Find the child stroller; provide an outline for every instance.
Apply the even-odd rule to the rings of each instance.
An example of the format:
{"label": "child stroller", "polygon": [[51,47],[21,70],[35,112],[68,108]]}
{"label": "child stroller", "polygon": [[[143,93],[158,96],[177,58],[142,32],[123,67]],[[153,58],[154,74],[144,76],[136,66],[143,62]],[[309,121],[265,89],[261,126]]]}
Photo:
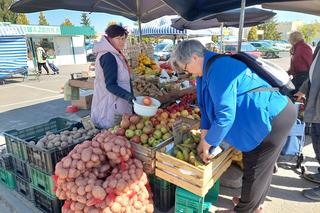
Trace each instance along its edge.
{"label": "child stroller", "polygon": [[59,68],[54,64],[53,60],[47,60],[48,64],[50,68],[54,73],[54,75],[57,74],[59,74]]}
{"label": "child stroller", "polygon": [[[301,118],[302,117],[298,116],[300,118],[299,120],[298,118],[296,123],[292,128],[290,132],[285,145],[282,150],[280,155],[276,166],[279,166],[283,168],[291,168],[299,169],[301,170],[301,174],[304,174],[305,170],[305,166],[303,165],[304,157],[302,153],[302,150],[304,146],[305,140],[305,123],[300,120]],[[302,109],[301,105],[297,105],[297,109],[298,111]],[[276,172],[277,168],[275,168]]]}

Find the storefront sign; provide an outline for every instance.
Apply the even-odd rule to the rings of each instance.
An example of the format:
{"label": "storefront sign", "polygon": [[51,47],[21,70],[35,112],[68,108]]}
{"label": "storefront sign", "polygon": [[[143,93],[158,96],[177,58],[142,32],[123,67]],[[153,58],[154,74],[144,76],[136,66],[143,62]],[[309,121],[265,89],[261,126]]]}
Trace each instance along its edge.
{"label": "storefront sign", "polygon": [[25,34],[28,35],[61,35],[61,31],[59,26],[42,26],[24,25],[18,25],[22,27],[23,27]]}

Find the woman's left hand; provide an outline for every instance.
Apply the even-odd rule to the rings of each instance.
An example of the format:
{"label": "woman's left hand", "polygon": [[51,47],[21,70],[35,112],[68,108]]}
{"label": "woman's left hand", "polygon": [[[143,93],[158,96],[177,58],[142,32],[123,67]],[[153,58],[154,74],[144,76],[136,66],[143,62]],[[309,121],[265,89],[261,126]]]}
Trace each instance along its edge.
{"label": "woman's left hand", "polygon": [[214,156],[209,153],[209,150],[211,146],[212,145],[208,144],[203,138],[203,141],[202,139],[198,145],[197,150],[199,156],[200,156],[204,163],[208,163]]}

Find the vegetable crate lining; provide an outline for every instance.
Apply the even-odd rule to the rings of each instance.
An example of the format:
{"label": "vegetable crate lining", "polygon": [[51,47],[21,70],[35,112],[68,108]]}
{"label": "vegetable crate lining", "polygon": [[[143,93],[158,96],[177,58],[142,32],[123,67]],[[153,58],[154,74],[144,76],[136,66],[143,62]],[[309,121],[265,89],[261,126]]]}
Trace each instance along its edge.
{"label": "vegetable crate lining", "polygon": [[145,147],[141,145],[136,143],[130,142],[132,146],[133,150],[133,153],[134,157],[142,161],[142,162],[144,166],[144,171],[148,174],[154,174],[155,170],[155,161],[156,151],[159,150],[163,150],[171,144],[172,144],[173,140],[173,137],[170,138],[160,143],[155,147]]}
{"label": "vegetable crate lining", "polygon": [[34,201],[34,196],[32,186],[30,182],[26,181],[20,177],[19,176],[15,176],[16,180],[16,191],[27,199],[31,201]]}
{"label": "vegetable crate lining", "polygon": [[31,166],[30,167],[30,171],[32,184],[33,188],[34,188],[42,192],[43,193],[45,193],[53,198],[57,197],[56,196],[53,190],[54,188],[54,183],[51,176],[46,174]]}
{"label": "vegetable crate lining", "polygon": [[27,161],[23,161],[15,158],[16,157],[12,157],[13,167],[13,171],[15,174],[16,175],[22,178],[26,181],[30,182],[31,178],[29,170],[29,166]]}
{"label": "vegetable crate lining", "polygon": [[5,170],[5,169],[0,168],[0,182],[5,185],[6,185],[6,187],[12,190],[13,189],[16,187],[16,183],[14,175],[10,172]]}
{"label": "vegetable crate lining", "polygon": [[43,211],[43,212],[50,213],[61,213],[61,209],[63,205],[63,201],[58,200],[57,198],[53,198],[40,191],[39,190],[34,188],[33,190],[34,194],[35,202],[36,207]]}
{"label": "vegetable crate lining", "polygon": [[199,196],[205,196],[209,190],[220,177],[223,173],[230,166],[232,159],[233,152],[233,148],[229,148],[215,158],[207,165],[199,167],[194,166],[188,163],[178,159],[170,155],[170,153],[165,153],[160,151],[156,153],[156,167],[155,174],[159,177],[174,184],[191,192]]}
{"label": "vegetable crate lining", "polygon": [[27,155],[26,146],[30,141],[34,140],[39,139],[45,135],[47,131],[50,131],[54,133],[58,133],[65,130],[72,128],[74,126],[80,123],[73,121],[71,121],[67,119],[57,117],[52,119],[48,122],[31,127],[20,130],[16,130],[16,129],[5,132],[4,134],[8,151],[10,153],[14,156],[22,160],[27,160]]}

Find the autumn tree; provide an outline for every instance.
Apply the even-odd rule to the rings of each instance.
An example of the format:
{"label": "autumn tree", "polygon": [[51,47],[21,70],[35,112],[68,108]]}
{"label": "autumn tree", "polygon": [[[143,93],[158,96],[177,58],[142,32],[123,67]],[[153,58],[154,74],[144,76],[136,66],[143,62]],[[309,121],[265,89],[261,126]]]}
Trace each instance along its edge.
{"label": "autumn tree", "polygon": [[249,41],[253,41],[258,40],[257,27],[255,26],[251,28],[248,34],[247,40]]}
{"label": "autumn tree", "polygon": [[13,12],[9,10],[10,5],[12,4],[14,0],[0,0],[0,22],[9,22],[15,24],[18,14]]}
{"label": "autumn tree", "polygon": [[318,22],[310,24],[306,24],[299,28],[299,30],[304,36],[305,41],[309,43],[310,42],[318,35],[319,32],[320,34],[320,23],[316,23]]}
{"label": "autumn tree", "polygon": [[69,18],[65,18],[64,22],[60,25],[62,26],[74,26],[70,20]]}
{"label": "autumn tree", "polygon": [[48,26],[49,25],[48,21],[47,21],[45,16],[44,13],[45,12],[40,12],[39,15],[39,25]]}
{"label": "autumn tree", "polygon": [[258,26],[258,29],[264,31],[264,36],[263,36],[265,40],[280,40],[281,38],[281,32],[280,34],[277,30],[277,23],[275,19],[271,19],[270,21],[264,24]]}
{"label": "autumn tree", "polygon": [[16,20],[16,24],[27,25],[29,25],[30,24],[28,19],[26,15],[27,14],[21,13],[19,13]]}

